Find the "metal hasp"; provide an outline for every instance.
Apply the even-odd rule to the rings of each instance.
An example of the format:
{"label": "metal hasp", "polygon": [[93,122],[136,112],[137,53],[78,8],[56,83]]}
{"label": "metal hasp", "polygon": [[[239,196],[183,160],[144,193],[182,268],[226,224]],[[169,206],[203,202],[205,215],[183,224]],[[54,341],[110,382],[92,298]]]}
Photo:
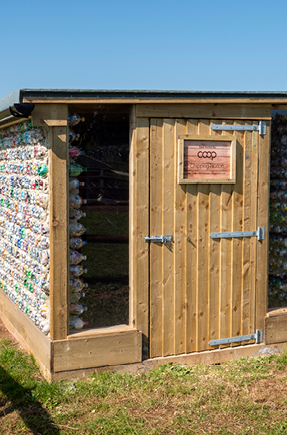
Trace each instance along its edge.
{"label": "metal hasp", "polygon": [[212,233],[211,232],[210,237],[214,239],[223,238],[227,238],[254,237],[258,237],[258,240],[264,240],[265,236],[265,227],[258,227],[258,231],[252,231],[232,232],[224,232]]}
{"label": "metal hasp", "polygon": [[252,334],[242,336],[238,336],[214,340],[209,341],[209,346],[221,345],[226,344],[239,342],[244,341],[252,340],[256,340],[256,344],[262,343],[263,339],[263,329],[259,329],[255,331],[257,332]]}
{"label": "metal hasp", "polygon": [[235,131],[259,131],[260,136],[261,135],[266,135],[267,131],[266,122],[260,120],[259,125],[227,125],[213,124],[211,127],[212,130],[216,130]]}
{"label": "metal hasp", "polygon": [[166,244],[168,242],[172,242],[172,238],[173,239],[172,235],[157,235],[155,236],[150,236],[152,237],[146,236],[145,237],[145,243],[151,242],[156,243],[161,243]]}

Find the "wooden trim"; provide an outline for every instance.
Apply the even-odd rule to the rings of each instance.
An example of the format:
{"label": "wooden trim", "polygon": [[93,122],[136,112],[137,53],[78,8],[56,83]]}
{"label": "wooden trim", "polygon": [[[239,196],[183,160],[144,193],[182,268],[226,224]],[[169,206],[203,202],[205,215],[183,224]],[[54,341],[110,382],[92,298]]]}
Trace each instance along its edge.
{"label": "wooden trim", "polygon": [[17,305],[12,302],[7,295],[0,289],[0,316],[5,326],[15,337],[26,351],[33,354],[43,373],[48,378],[51,370],[51,341],[49,337],[45,336],[37,326],[33,323],[31,319],[19,309]]}
{"label": "wooden trim", "polygon": [[131,104],[190,104],[230,104],[235,105],[235,104],[256,105],[282,105],[287,104],[287,98],[271,98],[261,97],[223,98],[218,97],[216,98],[199,97],[193,98],[180,98],[172,97],[160,98],[158,97],[152,98],[148,96],[139,98],[124,98],[126,97],[112,98],[109,97],[105,98],[97,98],[93,97],[89,98],[85,97],[30,97],[23,97],[23,103],[42,104],[48,103],[51,104],[124,104],[122,103]]}
{"label": "wooden trim", "polygon": [[141,362],[142,358],[142,334],[135,329],[125,330],[127,331],[103,333],[96,336],[79,339],[72,339],[56,341],[53,342],[54,360],[54,372],[58,372],[93,367],[107,366],[117,364],[127,364]]}
{"label": "wooden trim", "polygon": [[195,352],[191,354],[182,354],[180,355],[155,358],[146,360],[141,363],[137,363],[121,365],[101,366],[103,367],[66,371],[54,373],[52,376],[53,381],[57,381],[61,379],[68,379],[83,378],[97,372],[102,372],[106,371],[123,373],[122,372],[135,374],[145,372],[156,368],[164,364],[194,365],[195,364],[217,364],[245,357],[246,359],[251,357],[255,358],[268,353],[281,353],[286,350],[286,343],[276,343],[271,345],[257,344],[247,345],[224,349],[218,349],[200,352]]}
{"label": "wooden trim", "polygon": [[39,104],[41,105],[36,105],[32,113],[32,124],[39,127],[42,126],[56,127],[57,126],[68,126],[68,116],[66,119],[67,111],[67,104]]}
{"label": "wooden trim", "polygon": [[265,239],[257,242],[257,251],[256,284],[256,329],[263,329],[264,317],[267,311],[268,278],[269,235],[269,205],[270,183],[270,159],[271,137],[271,122],[267,122],[267,134],[263,136],[259,136],[259,159],[258,182],[258,209],[257,213],[258,217],[258,226],[265,226]]}
{"label": "wooden trim", "polygon": [[136,119],[132,116],[131,121],[131,139],[130,162],[130,226],[129,230],[130,234],[130,285],[131,289],[130,312],[130,325],[136,328],[143,333],[143,351],[144,355],[148,355],[149,339],[148,341],[149,333],[149,244],[145,243],[144,236],[149,234],[149,149],[150,145],[149,136],[149,119]]}
{"label": "wooden trim", "polygon": [[287,342],[287,313],[283,314],[279,313],[281,314],[269,316],[265,318],[265,334],[264,341],[268,344]]}
{"label": "wooden trim", "polygon": [[255,104],[251,105],[241,104],[203,104],[203,102],[200,104],[195,103],[194,101],[188,104],[181,104],[173,102],[173,104],[137,104],[136,109],[136,116],[141,117],[188,118],[193,118],[197,119],[201,118],[212,119],[239,119],[266,120],[271,119],[271,112],[272,108],[271,104]]}
{"label": "wooden trim", "polygon": [[[179,150],[178,167],[178,183],[181,184],[236,184],[236,140],[234,136],[223,136],[201,135],[195,135],[183,134],[178,137]],[[231,142],[230,179],[188,179],[184,178],[184,140],[192,140],[217,141],[224,141]]]}

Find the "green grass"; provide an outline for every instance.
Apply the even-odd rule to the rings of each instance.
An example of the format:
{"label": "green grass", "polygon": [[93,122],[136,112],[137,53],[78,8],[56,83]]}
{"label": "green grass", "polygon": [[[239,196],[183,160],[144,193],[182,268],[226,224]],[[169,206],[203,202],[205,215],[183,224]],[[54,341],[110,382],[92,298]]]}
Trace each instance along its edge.
{"label": "green grass", "polygon": [[22,353],[15,345],[4,339],[0,343],[0,434],[39,434],[43,435],[56,434],[134,434],[138,435],[161,434],[287,434],[287,353],[254,359],[243,359],[228,363],[212,366],[201,365],[197,366],[165,365],[149,372],[136,374],[96,373],[83,380],[61,381],[50,384],[43,380],[33,358]]}

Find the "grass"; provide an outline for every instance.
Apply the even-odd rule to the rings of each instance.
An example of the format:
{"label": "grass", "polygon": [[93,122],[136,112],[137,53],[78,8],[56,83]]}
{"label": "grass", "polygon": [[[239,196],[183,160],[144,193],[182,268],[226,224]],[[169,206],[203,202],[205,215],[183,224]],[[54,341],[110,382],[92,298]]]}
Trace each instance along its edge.
{"label": "grass", "polygon": [[41,376],[33,358],[19,350],[17,346],[5,339],[0,341],[0,396],[1,434],[39,434],[43,435],[56,434],[133,434],[137,435],[162,434],[285,434],[287,430],[287,353],[262,357],[257,359],[243,359],[215,366],[200,366],[165,365],[146,373],[131,374],[97,373],[83,380],[63,381],[48,384]]}

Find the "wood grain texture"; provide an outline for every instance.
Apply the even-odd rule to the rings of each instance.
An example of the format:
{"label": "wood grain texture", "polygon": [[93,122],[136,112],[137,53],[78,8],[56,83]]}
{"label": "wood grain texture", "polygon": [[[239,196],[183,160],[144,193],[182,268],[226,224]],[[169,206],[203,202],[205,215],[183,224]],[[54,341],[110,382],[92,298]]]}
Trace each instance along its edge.
{"label": "wood grain texture", "polygon": [[256,329],[263,329],[264,317],[267,311],[268,272],[269,237],[269,218],[268,214],[269,206],[269,199],[270,185],[269,181],[270,165],[271,128],[271,123],[267,121],[267,134],[263,136],[259,136],[259,158],[258,189],[258,226],[265,226],[265,239],[261,241],[257,241],[257,258],[256,281]]}
{"label": "wood grain texture", "polygon": [[89,338],[68,340],[53,341],[54,363],[54,372],[57,372],[94,367],[141,362],[142,354],[142,334],[134,329],[121,332],[99,334]]}
{"label": "wood grain texture", "polygon": [[[69,277],[68,240],[69,236],[68,229],[68,132],[67,125],[63,127],[50,127],[50,155],[49,182],[50,202],[49,206],[50,210],[50,294],[51,316],[51,330],[50,334],[52,340],[67,338],[68,328],[68,315],[67,311],[68,299],[68,281]],[[61,109],[59,116],[68,119],[68,107],[64,113]],[[54,111],[57,112],[57,107]]]}
{"label": "wood grain texture", "polygon": [[149,244],[145,242],[144,237],[149,234],[149,181],[149,147],[149,119],[136,119],[134,122],[135,129],[131,133],[131,146],[132,152],[130,160],[131,188],[130,195],[132,214],[130,225],[130,267],[133,271],[131,277],[131,293],[132,297],[131,301],[130,324],[143,333],[143,352],[146,357],[148,355],[149,339]]}
{"label": "wood grain texture", "polygon": [[[163,251],[167,247],[161,243],[150,243],[150,274],[151,278],[150,287],[150,335],[151,339],[150,346],[150,357],[161,356],[163,351],[163,264],[162,259],[163,255]],[[150,235],[163,235],[162,220],[163,196],[163,188],[162,184],[163,172],[163,161],[162,156],[163,144],[163,140],[162,136],[163,132],[163,120],[159,119],[151,119],[150,122],[150,209]]]}
{"label": "wood grain texture", "polygon": [[175,124],[174,149],[174,234],[174,277],[175,301],[175,321],[174,325],[175,329],[175,347],[174,354],[185,353],[186,343],[186,313],[187,309],[186,298],[186,242],[187,237],[186,224],[186,187],[182,186],[177,183],[178,147],[178,135],[186,133],[186,121],[178,119]]}
{"label": "wood grain texture", "polygon": [[136,117],[152,117],[189,118],[197,119],[199,118],[206,119],[271,119],[271,105],[267,104],[221,104],[178,104],[180,103],[168,104],[152,103],[150,104],[138,104],[136,110]]}
{"label": "wood grain texture", "polygon": [[[197,334],[197,350],[201,351],[207,349],[209,338],[209,278],[209,245],[210,241],[209,214],[209,185],[198,185],[198,191],[197,228],[198,251],[197,256],[197,280],[198,284],[197,293],[197,317],[198,321]],[[199,121],[198,130],[199,135],[210,135],[210,120],[204,119]]]}
{"label": "wood grain texture", "polygon": [[[186,220],[187,237],[186,254],[186,302],[187,306],[186,317],[186,352],[193,352],[197,350],[197,321],[198,317],[197,308],[198,287],[197,272],[197,260],[198,238],[197,229],[198,225],[197,220],[198,198],[198,189],[197,185],[186,185],[186,196],[187,200],[186,211],[187,215]],[[198,134],[198,120],[189,119],[187,122],[186,129],[187,134]]]}
{"label": "wood grain texture", "polygon": [[[232,267],[231,258],[232,239],[221,239],[220,273],[220,338],[226,338],[231,336],[232,313],[231,308],[232,285],[231,274]],[[232,214],[233,192],[233,187],[228,185],[221,185],[221,232],[227,232],[232,231]],[[233,124],[233,121],[223,121],[223,124]]]}
{"label": "wood grain texture", "polygon": [[276,343],[287,342],[287,316],[286,314],[284,315],[280,315],[276,316],[266,317],[264,322],[265,324],[265,329],[264,340],[266,344],[271,344]]}
{"label": "wood grain texture", "polygon": [[[176,175],[174,173],[174,150],[175,120],[163,119],[162,149],[162,228],[163,234],[173,234],[174,222],[174,212],[173,208],[174,200],[174,180]],[[174,269],[175,271],[174,260],[173,243],[165,245],[162,251],[162,275],[163,297],[163,355],[172,355],[174,352],[174,342],[175,338],[174,323],[174,312],[175,300],[177,296],[174,290]]]}
{"label": "wood grain texture", "polygon": [[17,305],[12,302],[7,295],[0,291],[0,317],[7,328],[15,337],[26,351],[33,354],[36,360],[39,364],[43,373],[47,377],[49,377],[52,367],[51,339],[43,334],[41,331],[28,316],[20,311]]}

